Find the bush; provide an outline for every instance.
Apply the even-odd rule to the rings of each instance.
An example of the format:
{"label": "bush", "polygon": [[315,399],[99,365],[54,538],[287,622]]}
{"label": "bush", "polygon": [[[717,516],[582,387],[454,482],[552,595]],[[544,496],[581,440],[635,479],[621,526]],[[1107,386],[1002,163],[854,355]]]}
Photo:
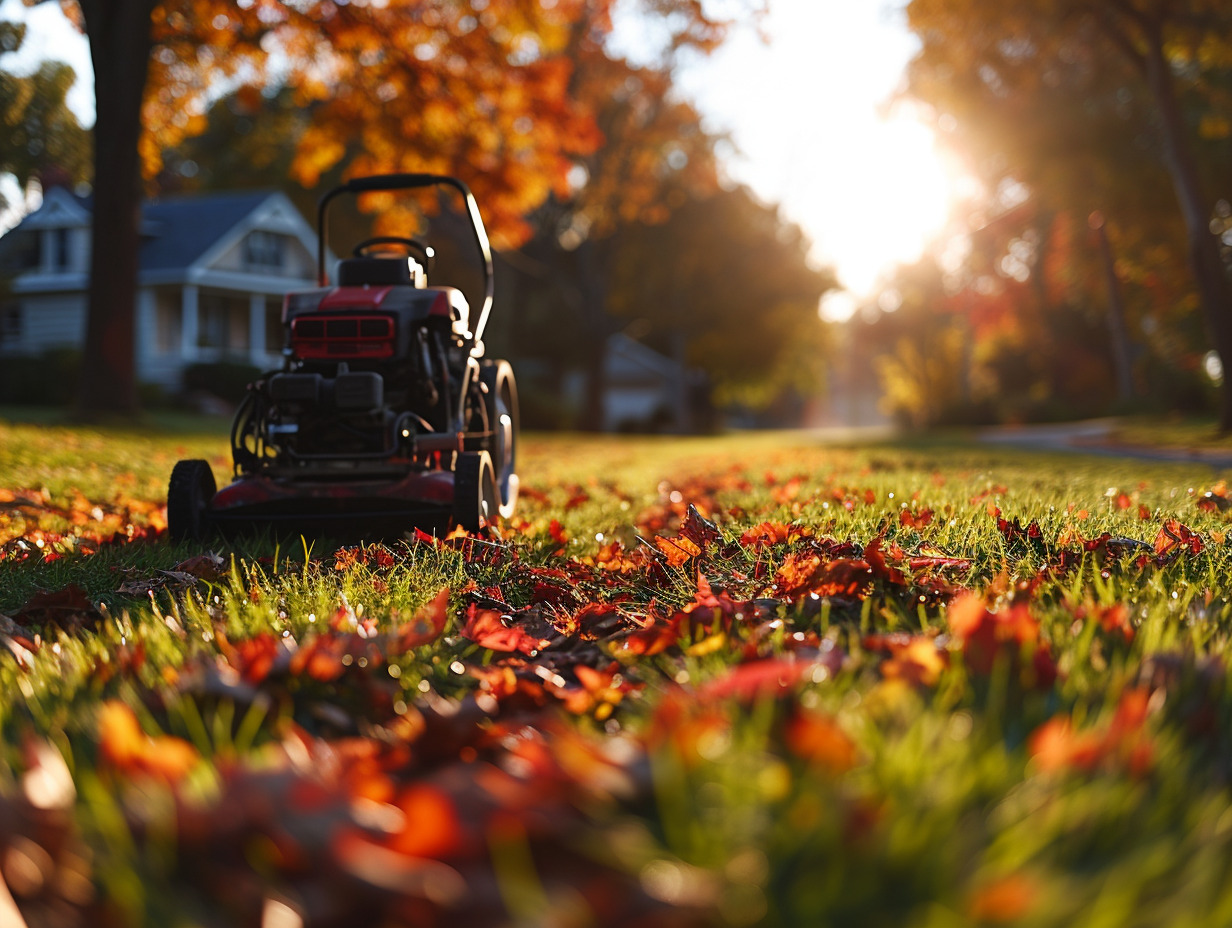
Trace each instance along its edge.
{"label": "bush", "polygon": [[186,393],[204,392],[233,404],[238,404],[245,394],[248,384],[258,379],[262,372],[258,367],[246,363],[233,361],[221,361],[210,363],[200,363],[189,365],[185,370],[183,376],[183,388]]}
{"label": "bush", "polygon": [[48,349],[39,354],[7,357],[0,361],[0,402],[17,405],[66,406],[75,401],[80,377],[82,354],[79,349],[62,347]]}

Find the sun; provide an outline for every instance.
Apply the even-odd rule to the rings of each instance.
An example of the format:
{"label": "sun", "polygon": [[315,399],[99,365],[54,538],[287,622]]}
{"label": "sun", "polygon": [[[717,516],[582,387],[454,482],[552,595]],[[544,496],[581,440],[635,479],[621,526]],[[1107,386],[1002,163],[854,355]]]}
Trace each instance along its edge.
{"label": "sun", "polygon": [[961,182],[952,166],[937,150],[931,130],[904,112],[850,126],[841,138],[817,153],[824,167],[816,181],[784,199],[784,209],[812,235],[817,256],[834,267],[849,295],[857,301],[871,295],[882,277],[899,264],[915,261],[946,224],[956,201],[956,191]]}

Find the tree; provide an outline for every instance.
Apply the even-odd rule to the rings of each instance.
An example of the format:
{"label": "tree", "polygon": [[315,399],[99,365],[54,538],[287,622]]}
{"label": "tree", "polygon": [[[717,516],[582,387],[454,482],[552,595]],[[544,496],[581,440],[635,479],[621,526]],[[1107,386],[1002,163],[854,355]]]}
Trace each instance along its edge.
{"label": "tree", "polygon": [[[1232,357],[1232,291],[1210,226],[1217,198],[1209,193],[1210,176],[1203,178],[1200,127],[1208,137],[1229,132],[1227,95],[1213,79],[1232,48],[1232,11],[1220,0],[1011,0],[993,5],[964,0],[912,0],[908,7],[909,22],[924,44],[912,67],[912,92],[933,104],[968,137],[983,135],[985,155],[999,148],[1004,173],[1015,174],[1035,192],[1051,190],[1054,199],[1065,189],[1076,192],[1078,202],[1090,202],[1090,194],[1115,190],[1124,203],[1131,190],[1148,193],[1161,185],[1126,185],[1122,162],[1140,166],[1148,155],[1160,159],[1173,192],[1192,280],[1211,343],[1223,358]],[[1232,378],[1224,378],[1221,429],[1232,429]],[[1079,104],[1046,109],[1041,102],[1066,95]],[[1089,204],[1115,220],[1122,214],[1105,202]],[[1119,135],[1130,143],[1114,148],[1107,143]],[[1074,153],[1061,139],[1078,140]],[[997,130],[1003,131],[1001,144],[992,140]]]}
{"label": "tree", "polygon": [[640,332],[644,340],[661,345],[670,354],[682,347],[683,361],[706,372],[715,387],[717,401],[761,408],[790,391],[810,395],[824,377],[825,331],[817,312],[823,294],[838,285],[831,271],[815,268],[808,259],[809,244],[799,227],[782,220],[776,208],[761,203],[746,187],[689,199],[660,224],[632,223],[615,235],[616,260],[612,288],[612,311]]}
{"label": "tree", "polygon": [[[593,115],[572,96],[572,62],[566,53],[581,21],[600,39],[610,28],[611,0],[563,0],[550,4],[513,0],[490,0],[479,7],[442,0],[390,0],[382,5],[258,0],[244,4],[214,0],[60,0],[87,35],[96,75],[95,212],[82,413],[131,412],[137,405],[132,345],[141,176],[157,174],[161,152],[203,128],[207,98],[224,79],[244,84],[248,94],[273,86],[287,88],[312,115],[291,168],[299,182],[312,187],[324,171],[343,163],[351,172],[422,171],[458,174],[470,183],[482,203],[497,243],[523,240],[531,231],[522,218],[554,191],[566,192],[573,159],[594,149],[601,141]],[[704,31],[708,21],[696,0],[646,0],[689,34]]]}
{"label": "tree", "polygon": [[[76,78],[72,68],[59,62],[43,62],[35,72],[24,77],[0,70],[0,172],[12,175],[23,192],[27,192],[34,180],[46,185],[52,181],[80,182],[88,176],[89,135],[66,105],[66,96]],[[0,55],[16,52],[23,44],[25,28],[22,24],[0,22]],[[0,211],[9,206],[0,195]]]}

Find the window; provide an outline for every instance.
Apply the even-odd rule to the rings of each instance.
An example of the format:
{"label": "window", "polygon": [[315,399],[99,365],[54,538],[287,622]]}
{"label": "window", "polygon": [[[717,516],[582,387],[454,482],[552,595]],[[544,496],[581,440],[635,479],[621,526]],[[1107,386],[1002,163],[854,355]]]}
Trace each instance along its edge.
{"label": "window", "polygon": [[71,266],[70,237],[70,230],[66,228],[54,228],[46,231],[42,236],[43,260],[43,266],[47,271],[56,272],[63,272],[69,270]]}
{"label": "window", "polygon": [[282,299],[267,299],[265,306],[265,349],[267,353],[276,354],[282,350],[286,336],[282,322]]}
{"label": "window", "polygon": [[216,293],[202,293],[199,298],[198,347],[220,349],[226,352],[243,352],[249,349],[249,297]]}
{"label": "window", "polygon": [[161,354],[178,353],[181,349],[182,297],[181,290],[159,290],[156,295],[155,314],[155,334],[156,350]]}
{"label": "window", "polygon": [[68,270],[71,265],[70,240],[70,230],[66,228],[54,229],[52,236],[54,244],[53,246],[52,267],[58,270]]}
{"label": "window", "polygon": [[22,335],[22,312],[20,306],[16,304],[7,304],[0,307],[0,348],[11,348],[16,346],[20,343]]}
{"label": "window", "polygon": [[279,270],[283,267],[285,240],[283,236],[270,232],[258,230],[249,233],[244,243],[244,263],[249,269],[272,270]]}

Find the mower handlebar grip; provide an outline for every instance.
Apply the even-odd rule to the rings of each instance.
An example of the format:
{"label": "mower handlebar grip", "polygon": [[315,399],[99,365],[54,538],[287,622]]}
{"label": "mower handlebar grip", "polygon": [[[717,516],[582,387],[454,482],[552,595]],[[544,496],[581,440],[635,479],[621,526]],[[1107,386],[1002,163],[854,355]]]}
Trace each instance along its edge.
{"label": "mower handlebar grip", "polygon": [[470,196],[470,191],[466,184],[454,177],[445,175],[414,173],[397,173],[357,178],[350,180],[343,185],[342,189],[347,192],[357,193],[386,190],[411,189],[443,184],[455,187],[466,196]]}

